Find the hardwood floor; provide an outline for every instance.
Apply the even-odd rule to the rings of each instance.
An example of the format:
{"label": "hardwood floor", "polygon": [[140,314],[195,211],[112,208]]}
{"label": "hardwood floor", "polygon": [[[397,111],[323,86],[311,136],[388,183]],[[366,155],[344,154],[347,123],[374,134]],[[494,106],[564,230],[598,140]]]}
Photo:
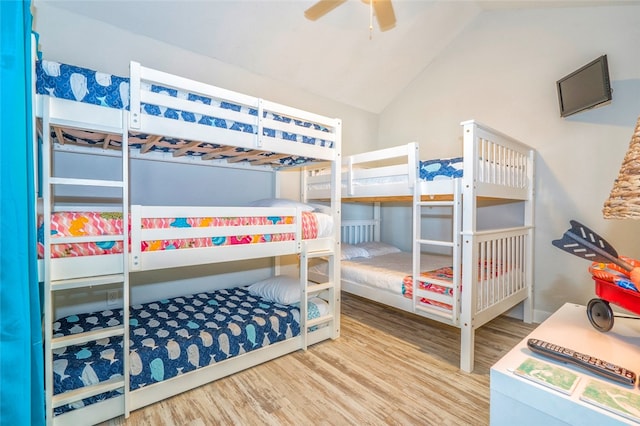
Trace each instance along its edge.
{"label": "hardwood floor", "polygon": [[343,293],[341,338],[312,345],[306,352],[299,351],[133,412],[126,421],[121,417],[105,422],[105,426],[130,425],[384,425],[487,425],[489,421],[489,369],[499,358],[536,327],[508,317],[497,318],[476,331],[475,369],[472,374],[463,373],[458,369],[460,330]]}

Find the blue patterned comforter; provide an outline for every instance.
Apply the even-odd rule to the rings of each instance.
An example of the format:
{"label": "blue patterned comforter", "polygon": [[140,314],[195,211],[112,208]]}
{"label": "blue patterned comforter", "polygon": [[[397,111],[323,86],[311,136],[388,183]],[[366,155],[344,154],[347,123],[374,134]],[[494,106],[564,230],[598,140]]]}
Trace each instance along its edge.
{"label": "blue patterned comforter", "polygon": [[[299,335],[299,308],[294,305],[287,306],[269,302],[251,295],[246,288],[234,288],[158,301],[130,307],[130,389],[135,390],[208,365]],[[122,338],[116,337],[60,349],[54,351],[54,394],[93,384],[121,375],[123,359],[122,355]],[[121,324],[123,310],[107,310],[100,312],[68,316],[53,322],[54,337],[58,337]],[[74,408],[114,396],[118,392],[110,392],[86,400],[79,404],[61,407],[55,411],[59,414]],[[318,308],[310,303],[308,312],[310,318],[319,316]]]}
{"label": "blue patterned comforter", "polygon": [[[129,78],[99,72],[86,68],[43,60],[36,63],[36,93],[43,95],[118,109],[129,109],[130,103],[129,93],[130,85]],[[257,134],[259,128],[252,124],[209,116],[143,103],[143,113],[152,115],[247,133]],[[257,109],[206,97],[197,94],[180,92],[176,89],[147,84],[146,88],[153,92],[163,94],[229,110],[243,113],[248,117],[257,117],[258,113]],[[333,147],[332,141],[272,129],[264,128],[263,135],[288,141],[327,147]],[[306,128],[314,128],[320,131],[330,130],[317,124],[270,113],[265,111],[264,116],[274,120],[289,123]],[[284,165],[292,165],[308,162],[309,158],[299,157],[289,157],[278,160]],[[135,138],[129,138],[130,145],[135,148],[140,148],[146,141],[146,135],[137,134]],[[172,151],[169,147],[154,147],[153,150]],[[182,141],[166,138],[164,140],[177,145]],[[187,152],[190,155],[204,155],[196,150]],[[217,148],[221,145],[207,143],[207,147]],[[96,144],[89,139],[82,142]],[[238,147],[237,151],[249,151]]]}
{"label": "blue patterned comforter", "polygon": [[456,157],[457,158],[427,160],[420,162],[420,167],[419,171],[421,180],[430,181],[442,179],[446,179],[459,178],[463,176],[463,157]]}

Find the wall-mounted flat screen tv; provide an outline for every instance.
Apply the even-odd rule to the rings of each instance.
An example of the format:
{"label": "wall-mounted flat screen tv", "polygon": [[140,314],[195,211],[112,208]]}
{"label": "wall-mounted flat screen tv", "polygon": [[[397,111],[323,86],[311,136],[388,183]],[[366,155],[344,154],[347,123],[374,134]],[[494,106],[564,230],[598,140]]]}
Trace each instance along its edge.
{"label": "wall-mounted flat screen tv", "polygon": [[584,110],[604,105],[610,102],[612,98],[612,92],[610,83],[607,59],[607,55],[603,55],[596,59],[557,81],[557,88],[561,117],[566,117]]}

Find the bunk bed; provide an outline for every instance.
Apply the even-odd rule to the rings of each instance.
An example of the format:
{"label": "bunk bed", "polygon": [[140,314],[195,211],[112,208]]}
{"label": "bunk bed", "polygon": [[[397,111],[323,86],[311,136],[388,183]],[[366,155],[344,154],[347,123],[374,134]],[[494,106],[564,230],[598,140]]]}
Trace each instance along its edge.
{"label": "bunk bed", "polygon": [[[141,66],[131,61],[129,77],[119,77],[76,66],[38,59],[34,67],[34,112],[41,179],[39,205],[39,269],[44,288],[44,317],[46,417],[48,424],[96,424],[225,376],[325,340],[339,338],[339,260],[333,255],[339,245],[340,205],[339,166],[341,138],[341,120],[318,115]],[[329,162],[336,178],[328,214],[304,203],[277,199],[237,206],[152,206],[131,204],[129,196],[130,178],[129,163],[132,158],[266,170],[276,174],[280,170]],[[130,275],[139,272],[260,258],[276,258],[296,254],[300,260],[298,277],[280,275],[276,260],[275,276],[254,284],[141,303],[130,299]],[[57,292],[102,288],[115,285],[122,296],[121,307],[55,317]],[[55,165],[60,151],[119,158],[115,178],[80,176]],[[307,281],[307,261],[318,256],[329,256],[335,274],[319,284]],[[59,188],[88,188],[98,194],[95,198],[82,191],[70,201]]]}
{"label": "bunk bed", "polygon": [[[344,157],[341,181],[343,203],[373,203],[373,217],[368,220],[342,221],[342,289],[353,294],[461,328],[460,369],[471,373],[474,363],[474,330],[523,301],[523,321],[532,322],[534,170],[535,150],[502,133],[475,121],[461,122],[463,133],[463,156],[440,160],[420,160],[419,145],[415,143]],[[411,250],[405,252],[380,242],[380,205],[385,202],[408,203],[412,209],[412,235]],[[329,199],[329,175],[317,172],[305,174],[303,186],[309,199]],[[450,232],[446,238],[428,237],[429,225],[428,212],[434,209],[450,218]],[[514,209],[520,217],[514,222],[513,213],[505,214],[503,220],[499,209],[492,213],[491,225],[479,225],[478,209],[485,206]],[[324,264],[311,267],[310,279],[322,280],[325,275]]]}

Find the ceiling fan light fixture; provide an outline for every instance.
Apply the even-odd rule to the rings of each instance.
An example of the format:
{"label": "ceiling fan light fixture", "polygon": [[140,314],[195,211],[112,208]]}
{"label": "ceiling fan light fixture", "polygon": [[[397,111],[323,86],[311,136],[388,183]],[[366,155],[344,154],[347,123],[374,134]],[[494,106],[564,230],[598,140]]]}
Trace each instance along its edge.
{"label": "ceiling fan light fixture", "polygon": [[[396,23],[396,18],[391,0],[361,0],[365,3],[374,11],[379,28],[382,32],[389,30],[395,27]],[[328,13],[340,5],[346,2],[346,0],[320,0],[305,11],[304,14],[307,19],[314,21]]]}
{"label": "ceiling fan light fixture", "polygon": [[373,7],[379,27],[380,31],[383,32],[391,29],[395,27],[396,23],[396,19],[393,7],[391,0],[368,0],[373,2]]}
{"label": "ceiling fan light fixture", "polygon": [[331,11],[346,1],[347,0],[320,0],[312,6],[305,10],[304,14],[307,19],[314,21],[318,19]]}

